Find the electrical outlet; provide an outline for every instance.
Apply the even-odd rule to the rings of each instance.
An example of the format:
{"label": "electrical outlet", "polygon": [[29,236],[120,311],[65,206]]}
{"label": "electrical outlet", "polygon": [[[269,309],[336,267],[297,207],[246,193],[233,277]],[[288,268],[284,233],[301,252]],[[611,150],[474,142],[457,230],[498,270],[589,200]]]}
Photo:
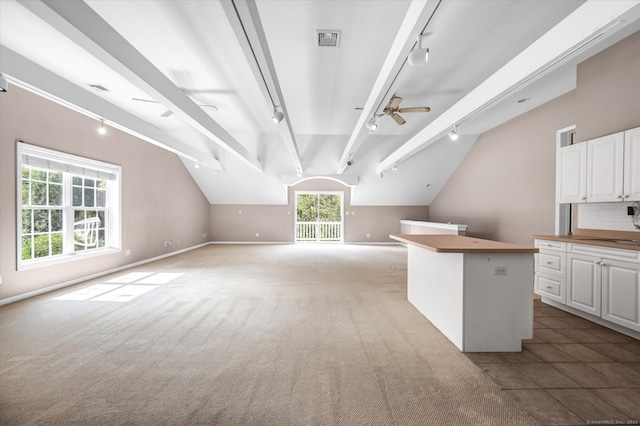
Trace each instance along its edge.
{"label": "electrical outlet", "polygon": [[368,232],[366,235],[366,238],[370,238],[371,236],[370,232],[369,234]]}
{"label": "electrical outlet", "polygon": [[494,275],[507,275],[507,267],[503,266],[496,266]]}
{"label": "electrical outlet", "polygon": [[131,251],[132,250],[128,249],[126,250],[125,251],[125,256],[127,256],[131,255]]}
{"label": "electrical outlet", "polygon": [[255,237],[259,237],[261,235],[259,233],[255,233]]}
{"label": "electrical outlet", "polygon": [[205,233],[203,233],[202,236],[202,238],[206,238],[207,234]]}
{"label": "electrical outlet", "polygon": [[2,277],[0,274],[0,284],[2,284]]}

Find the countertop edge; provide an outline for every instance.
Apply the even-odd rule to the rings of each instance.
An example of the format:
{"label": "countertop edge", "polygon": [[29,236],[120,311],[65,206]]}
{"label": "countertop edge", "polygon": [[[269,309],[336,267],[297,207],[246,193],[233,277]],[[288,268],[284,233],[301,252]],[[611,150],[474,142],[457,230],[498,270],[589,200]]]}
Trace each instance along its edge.
{"label": "countertop edge", "polygon": [[453,237],[453,239],[459,239],[483,241],[489,242],[492,244],[504,245],[504,247],[481,247],[477,248],[471,247],[441,247],[434,245],[430,245],[423,242],[416,241],[414,239],[427,238],[431,235],[404,235],[391,234],[389,237],[397,241],[416,246],[438,253],[451,253],[474,254],[486,253],[503,254],[534,254],[539,252],[539,249],[534,247],[520,246],[514,244],[476,238],[453,235],[436,235],[430,236],[439,238],[446,237]]}

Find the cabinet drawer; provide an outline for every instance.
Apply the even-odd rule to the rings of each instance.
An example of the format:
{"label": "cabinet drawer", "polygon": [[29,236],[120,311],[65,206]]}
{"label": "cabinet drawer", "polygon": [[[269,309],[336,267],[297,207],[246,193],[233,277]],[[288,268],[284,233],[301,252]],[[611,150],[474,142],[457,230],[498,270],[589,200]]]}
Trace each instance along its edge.
{"label": "cabinet drawer", "polygon": [[562,278],[535,273],[535,293],[539,295],[556,301],[562,303],[566,302],[565,292],[566,284],[566,280]]}
{"label": "cabinet drawer", "polygon": [[566,243],[561,241],[541,240],[536,239],[534,242],[535,247],[541,250],[548,250],[559,251],[563,252],[566,251]]}
{"label": "cabinet drawer", "polygon": [[536,271],[541,273],[557,275],[561,277],[566,277],[566,253],[550,252],[546,250],[541,250],[536,257]]}

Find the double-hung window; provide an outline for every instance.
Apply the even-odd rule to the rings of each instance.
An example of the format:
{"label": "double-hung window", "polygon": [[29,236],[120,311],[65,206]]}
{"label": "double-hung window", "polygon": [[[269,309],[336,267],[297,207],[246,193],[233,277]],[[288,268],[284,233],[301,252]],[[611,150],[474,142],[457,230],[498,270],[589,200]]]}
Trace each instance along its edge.
{"label": "double-hung window", "polygon": [[18,269],[22,269],[70,260],[82,256],[95,255],[120,250],[121,233],[120,186],[121,170],[119,166],[18,142],[17,147],[18,169],[18,240]]}

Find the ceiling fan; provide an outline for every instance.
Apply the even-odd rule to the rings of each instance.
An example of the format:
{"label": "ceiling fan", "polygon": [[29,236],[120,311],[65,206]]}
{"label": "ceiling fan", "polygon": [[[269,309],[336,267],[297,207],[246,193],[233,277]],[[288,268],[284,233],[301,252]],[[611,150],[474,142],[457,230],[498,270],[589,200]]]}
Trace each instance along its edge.
{"label": "ceiling fan", "polygon": [[[403,98],[394,95],[387,104],[384,108],[382,113],[375,115],[379,117],[383,115],[388,115],[396,121],[400,126],[407,122],[397,113],[422,112],[429,112],[431,108],[427,107],[415,107],[399,108],[400,103],[402,102]],[[355,109],[361,110],[364,108],[358,107]]]}
{"label": "ceiling fan", "polygon": [[[217,106],[205,104],[202,104],[197,106],[201,107],[205,112],[217,112],[218,110]],[[132,98],[132,100],[151,103],[159,103],[158,101],[146,99],[136,98]],[[168,117],[172,115],[174,113],[170,110],[166,110],[165,112],[161,114],[161,117]]]}

